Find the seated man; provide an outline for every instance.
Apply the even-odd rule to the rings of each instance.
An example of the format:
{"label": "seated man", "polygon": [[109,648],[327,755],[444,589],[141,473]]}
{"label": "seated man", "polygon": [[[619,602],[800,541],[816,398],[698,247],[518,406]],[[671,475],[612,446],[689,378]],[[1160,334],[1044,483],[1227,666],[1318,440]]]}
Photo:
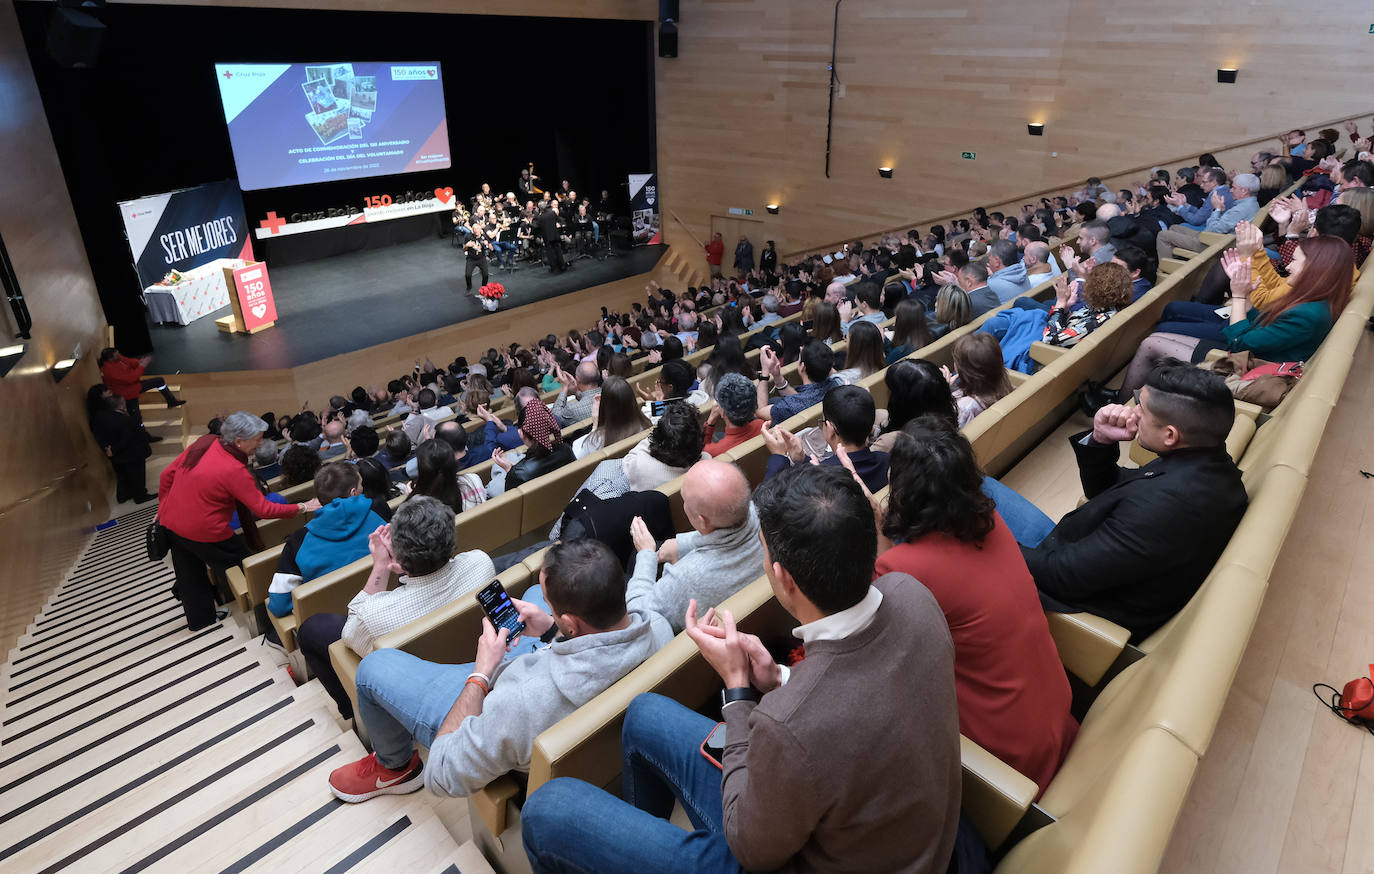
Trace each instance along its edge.
{"label": "seated man", "polygon": [[578,364],[574,375],[570,375],[563,371],[558,371],[558,379],[562,386],[556,399],[549,408],[562,428],[591,418],[594,400],[600,394],[602,385],[602,376],[594,357]]}
{"label": "seated man", "polygon": [[419,409],[410,413],[401,427],[413,444],[421,443],[421,435],[426,424],[453,416],[453,410],[447,407],[437,407],[437,395],[432,389],[424,388],[418,392],[418,403]]}
{"label": "seated man", "polygon": [[[407,794],[426,786],[436,794],[460,797],[471,795],[511,770],[528,772],[536,736],[621,679],[673,637],[663,617],[626,609],[624,575],[611,550],[599,541],[586,539],[555,544],[546,554],[539,582],[529,601],[512,600],[525,624],[525,638],[552,643],[536,649],[520,646],[517,655],[508,652],[507,629],[496,630],[486,618],[473,663],[459,665],[433,664],[397,650],[378,650],[362,660],[357,677],[359,716],[367,728],[375,753],[332,772],[330,788],[343,801],[360,802],[381,794]],[[430,748],[428,763],[424,765],[414,747],[417,742]]]}
{"label": "seated man", "polygon": [[335,417],[325,422],[322,427],[322,440],[317,450],[322,460],[328,461],[343,457],[348,452],[348,447],[344,439],[346,424],[341,418]]}
{"label": "seated man", "polygon": [[[847,471],[806,465],[792,469],[759,487],[757,497],[766,551],[766,575],[779,604],[801,624],[794,632],[805,643],[806,657],[789,670],[775,663],[756,635],[740,633],[729,611],[709,611],[699,620],[694,602],[687,617],[688,633],[724,683],[725,742],[721,767],[706,759],[699,749],[717,721],[658,695],[640,695],[629,706],[622,731],[624,801],[570,777],[551,780],[531,795],[522,811],[523,842],[534,871],[657,872],[820,871],[833,870],[945,874],[960,834],[959,855],[977,838],[960,827],[961,764],[951,636],[941,609],[929,590],[906,574],[892,573],[873,580],[877,533],[872,508]],[[683,830],[667,818],[679,798],[695,830]]]}
{"label": "seated man", "polygon": [[279,459],[279,448],[275,440],[265,438],[254,453],[253,468],[258,477],[266,481],[280,476],[282,471]]}
{"label": "seated man", "polygon": [[[833,389],[822,401],[823,421],[821,431],[830,452],[819,464],[841,466],[841,448],[846,453],[854,470],[873,493],[887,486],[889,459],[887,452],[875,452],[866,448],[876,419],[875,403],[870,393],[861,386],[847,385]],[[790,466],[806,462],[806,450],[801,438],[780,427],[764,429],[764,438],[772,454],[767,464],[764,479],[770,479]]]}
{"label": "seated man", "polygon": [[387,432],[383,447],[377,454],[377,458],[391,473],[392,481],[403,481],[407,478],[405,467],[408,460],[413,457],[413,451],[412,442],[409,437],[403,430],[397,429]]}
{"label": "seated man", "polygon": [[[1210,572],[1244,514],[1248,501],[1239,470],[1226,452],[1225,441],[1234,420],[1234,401],[1221,376],[1166,358],[1149,374],[1136,406],[1107,405],[1096,413],[1093,430],[1071,437],[1087,502],[1055,523],[1022,511],[1003,515],[1019,542],[1046,609],[1062,612],[1090,612],[1128,628],[1136,642],[1157,629],[1185,605]],[[1137,470],[1118,467],[1119,443],[1135,440],[1159,457]]]}
{"label": "seated man", "polygon": [[[746,376],[736,373],[727,373],[721,377],[715,388],[715,404],[705,423],[705,450],[711,457],[716,457],[759,434],[765,422],[756,417],[758,399],[755,387]],[[726,426],[723,436],[717,441],[711,442],[714,437],[716,423],[723,420]]]}
{"label": "seated man", "polygon": [[363,494],[361,477],[354,465],[341,461],[324,464],[314,475],[315,496],[322,505],[305,527],[294,532],[284,542],[277,568],[269,587],[267,610],[280,618],[292,612],[292,593],[297,586],[351,563],[368,554],[368,539],[370,534],[385,523],[371,508],[371,499]]}
{"label": "seated man", "polygon": [[842,301],[838,308],[841,320],[841,334],[846,337],[854,324],[861,321],[867,321],[880,326],[887,319],[882,309],[882,287],[867,280],[854,284],[853,291],[855,308],[846,301]]}
{"label": "seated man", "polygon": [[[782,375],[782,359],[769,347],[764,347],[760,354],[760,370],[767,379],[761,378],[757,384],[758,409],[755,416],[776,425],[820,402],[828,392],[842,383],[832,374],[834,367],[834,353],[823,340],[812,340],[802,349],[798,368],[802,381],[800,388],[794,388]],[[769,397],[770,387],[781,396],[770,404]]]}
{"label": "seated man", "polygon": [[[352,718],[352,705],[338,679],[328,655],[328,647],[341,638],[357,653],[364,656],[374,650],[376,639],[486,585],[496,574],[490,557],[478,549],[455,554],[456,534],[452,509],[436,499],[417,495],[405,501],[395,512],[391,523],[370,531],[367,547],[374,563],[365,586],[349,603],[347,616],[326,613],[309,616],[297,631],[298,643],[309,666],[338,705],[343,718]],[[401,575],[399,587],[387,591],[393,572]]]}
{"label": "seated man", "polygon": [[1028,293],[1035,284],[1028,275],[1027,266],[1022,260],[1017,244],[1009,240],[1000,239],[991,243],[987,260],[987,266],[989,271],[988,286],[997,296],[1000,302],[1005,303]]}
{"label": "seated man", "polygon": [[968,293],[972,308],[972,316],[976,318],[998,307],[1002,302],[988,284],[989,272],[984,264],[974,261],[967,264],[960,268],[957,274],[958,285]]}
{"label": "seated man", "polygon": [[[750,501],[750,487],[742,472],[732,464],[715,460],[703,460],[690,467],[682,482],[683,511],[694,530],[666,541],[658,548],[644,521],[636,516],[630,529],[637,556],[627,591],[627,603],[630,608],[650,611],[666,617],[675,632],[681,631],[688,601],[695,599],[708,606],[718,605],[762,573],[763,549],[758,537],[758,519]],[[662,576],[655,580],[660,560],[664,565]]]}

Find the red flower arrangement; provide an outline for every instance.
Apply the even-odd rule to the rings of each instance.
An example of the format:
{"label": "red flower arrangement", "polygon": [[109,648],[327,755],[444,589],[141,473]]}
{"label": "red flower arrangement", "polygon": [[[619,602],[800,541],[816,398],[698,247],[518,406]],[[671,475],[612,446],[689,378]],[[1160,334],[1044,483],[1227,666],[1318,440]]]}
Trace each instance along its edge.
{"label": "red flower arrangement", "polygon": [[481,297],[492,300],[499,300],[507,294],[504,286],[499,283],[491,282],[479,288],[478,293]]}

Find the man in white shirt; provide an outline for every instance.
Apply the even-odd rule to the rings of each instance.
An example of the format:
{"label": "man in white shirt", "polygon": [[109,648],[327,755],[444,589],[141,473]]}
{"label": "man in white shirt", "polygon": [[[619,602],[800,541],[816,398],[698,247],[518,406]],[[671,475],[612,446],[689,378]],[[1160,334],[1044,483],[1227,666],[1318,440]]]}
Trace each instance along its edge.
{"label": "man in white shirt", "polygon": [[426,424],[454,416],[453,410],[448,407],[437,407],[437,394],[431,389],[425,388],[420,390],[418,397],[419,410],[411,413],[402,425],[403,430],[415,445],[421,442],[420,438]]}

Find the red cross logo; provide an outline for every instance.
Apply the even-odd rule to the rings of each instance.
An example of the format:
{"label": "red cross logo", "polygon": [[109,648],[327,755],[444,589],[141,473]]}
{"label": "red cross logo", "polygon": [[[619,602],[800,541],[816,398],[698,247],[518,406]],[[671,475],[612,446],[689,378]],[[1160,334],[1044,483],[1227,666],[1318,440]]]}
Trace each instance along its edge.
{"label": "red cross logo", "polygon": [[260,227],[269,230],[269,233],[275,235],[287,223],[285,219],[278,217],[275,211],[268,211],[266,219],[260,222]]}
{"label": "red cross logo", "polygon": [[232,71],[226,70],[223,74],[224,78],[228,79],[232,78]]}

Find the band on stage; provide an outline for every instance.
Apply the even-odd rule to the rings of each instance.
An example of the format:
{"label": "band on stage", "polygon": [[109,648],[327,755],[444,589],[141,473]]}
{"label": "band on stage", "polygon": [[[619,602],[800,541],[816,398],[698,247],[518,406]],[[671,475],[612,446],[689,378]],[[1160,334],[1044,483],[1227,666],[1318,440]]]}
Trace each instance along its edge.
{"label": "band on stage", "polygon": [[480,272],[481,284],[488,284],[491,265],[514,270],[517,261],[544,262],[552,272],[566,271],[570,262],[585,258],[605,259],[610,253],[610,236],[613,208],[609,192],[604,189],[595,205],[588,197],[581,198],[566,179],[551,193],[538,187],[539,178],[532,163],[521,174],[516,186],[520,193],[493,194],[490,184],[483,183],[480,191],[465,202],[457,200],[453,214],[454,245],[462,248],[466,258],[465,278],[468,291],[473,289],[473,272]]}

